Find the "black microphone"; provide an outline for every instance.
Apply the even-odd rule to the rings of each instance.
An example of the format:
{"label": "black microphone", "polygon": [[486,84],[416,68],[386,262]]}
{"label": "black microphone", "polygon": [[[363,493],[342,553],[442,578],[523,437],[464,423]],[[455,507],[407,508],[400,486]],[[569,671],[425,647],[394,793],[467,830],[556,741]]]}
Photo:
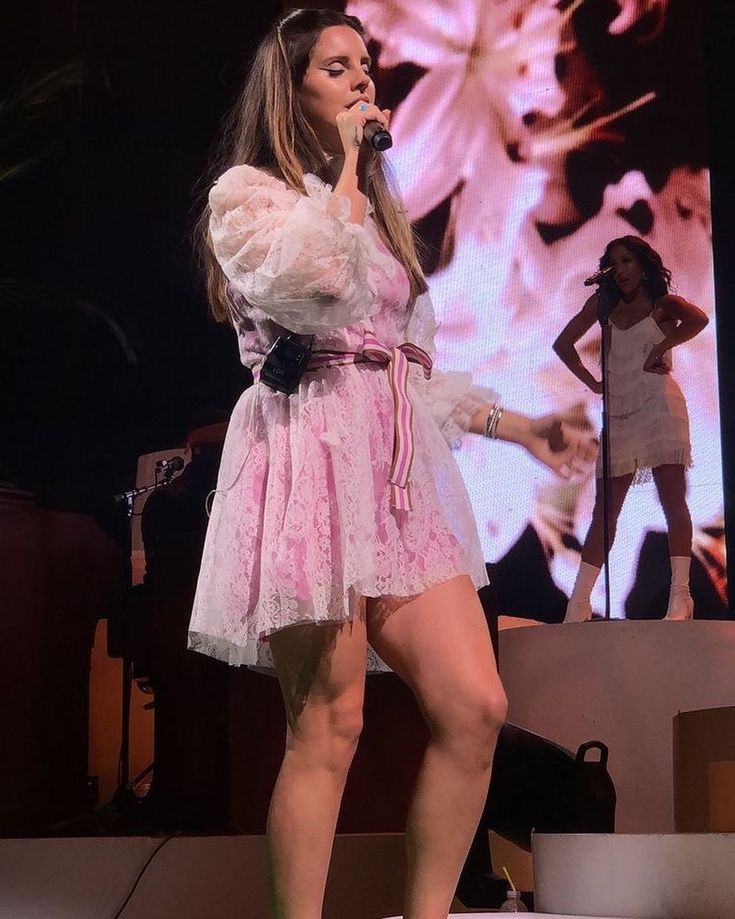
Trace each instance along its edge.
{"label": "black microphone", "polygon": [[156,462],[156,470],[163,470],[169,473],[180,471],[184,468],[185,464],[184,459],[180,456],[175,456],[169,460],[163,459]]}
{"label": "black microphone", "polygon": [[614,272],[614,266],[609,266],[601,270],[584,280],[584,286],[592,286],[601,282]]}
{"label": "black microphone", "polygon": [[376,121],[369,121],[364,125],[363,132],[364,139],[376,150],[381,152],[390,148],[393,143],[392,138],[388,130],[380,123]]}

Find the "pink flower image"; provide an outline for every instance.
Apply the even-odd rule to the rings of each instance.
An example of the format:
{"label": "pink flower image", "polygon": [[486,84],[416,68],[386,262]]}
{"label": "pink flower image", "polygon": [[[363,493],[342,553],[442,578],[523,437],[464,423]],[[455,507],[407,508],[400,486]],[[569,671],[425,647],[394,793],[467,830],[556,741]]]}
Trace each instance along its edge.
{"label": "pink flower image", "polygon": [[375,0],[353,0],[347,10],[364,20],[371,36],[381,44],[380,67],[389,68],[408,61],[426,70],[395,114],[391,127],[396,142],[392,158],[409,214],[414,220],[422,217],[461,186],[458,220],[465,221],[464,207],[471,209],[470,221],[490,212],[496,201],[487,194],[489,181],[513,194],[515,168],[505,153],[506,146],[516,141],[524,114],[536,110],[551,116],[559,111],[565,99],[554,73],[554,61],[569,12],[561,14],[552,2],[487,3],[482,0],[416,3],[408,0],[386,3]]}
{"label": "pink flower image", "polygon": [[[670,16],[686,14],[663,0],[619,0],[614,18],[589,0],[391,0],[351,0],[346,9],[360,18],[377,50],[378,77],[389,75],[395,88],[400,66],[408,65],[390,127],[395,141],[389,156],[410,217],[439,242],[428,280],[439,324],[437,366],[470,371],[478,384],[496,389],[507,404],[526,412],[568,411],[599,426],[600,399],[573,377],[551,349],[554,338],[592,292],[582,282],[595,271],[608,240],[628,234],[642,235],[659,253],[673,274],[674,290],[715,318],[709,184],[700,111],[683,112],[678,133],[669,124],[682,99],[660,82],[659,42]],[[568,486],[519,452],[510,454],[481,439],[467,439],[457,454],[476,515],[487,561],[499,561],[531,524],[544,546],[553,578],[565,592],[570,589],[591,512],[594,480]],[[674,352],[675,373],[689,404],[695,464],[689,475],[690,507],[697,526],[705,528],[723,516],[714,324]],[[641,485],[628,496],[615,549],[616,577],[612,614],[619,617],[637,570],[640,547],[647,531],[665,529],[653,486]],[[592,329],[578,350],[593,374],[599,360],[599,329]],[[640,54],[636,79],[626,72],[631,47]],[[695,124],[697,145],[686,145]],[[599,610],[600,592],[592,597]]]}

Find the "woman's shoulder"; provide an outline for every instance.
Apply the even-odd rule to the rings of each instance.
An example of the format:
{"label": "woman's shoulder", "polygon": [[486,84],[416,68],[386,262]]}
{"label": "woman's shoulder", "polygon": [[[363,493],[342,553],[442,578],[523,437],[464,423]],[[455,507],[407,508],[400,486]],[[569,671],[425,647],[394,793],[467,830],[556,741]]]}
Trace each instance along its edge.
{"label": "woman's shoulder", "polygon": [[673,293],[667,293],[656,301],[655,308],[668,309],[675,309],[688,305],[688,301],[685,298]]}
{"label": "woman's shoulder", "polygon": [[262,166],[256,167],[249,164],[236,164],[228,169],[216,179],[212,188],[225,189],[250,185],[265,185],[280,188],[286,188],[285,183],[281,177],[277,175],[275,171]]}
{"label": "woman's shoulder", "polygon": [[666,293],[656,301],[652,310],[652,315],[657,318],[677,320],[681,319],[692,307],[690,303],[684,298],[678,295],[670,293]]}
{"label": "woman's shoulder", "polygon": [[254,195],[258,196],[264,194],[270,197],[280,198],[285,195],[292,196],[294,193],[278,175],[264,167],[256,167],[249,164],[236,164],[220,175],[211,188],[209,195],[209,203],[213,210],[239,203],[243,203]]}

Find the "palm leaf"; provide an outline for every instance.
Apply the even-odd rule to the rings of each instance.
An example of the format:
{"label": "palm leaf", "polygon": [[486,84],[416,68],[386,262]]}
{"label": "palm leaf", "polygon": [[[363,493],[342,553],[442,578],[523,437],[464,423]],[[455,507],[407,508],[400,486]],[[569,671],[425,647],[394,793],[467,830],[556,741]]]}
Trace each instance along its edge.
{"label": "palm leaf", "polygon": [[60,101],[66,94],[81,87],[84,77],[84,70],[81,63],[73,62],[38,76],[28,76],[0,101],[0,183],[14,179],[31,169],[58,147],[58,142],[49,131],[49,127],[54,121]]}

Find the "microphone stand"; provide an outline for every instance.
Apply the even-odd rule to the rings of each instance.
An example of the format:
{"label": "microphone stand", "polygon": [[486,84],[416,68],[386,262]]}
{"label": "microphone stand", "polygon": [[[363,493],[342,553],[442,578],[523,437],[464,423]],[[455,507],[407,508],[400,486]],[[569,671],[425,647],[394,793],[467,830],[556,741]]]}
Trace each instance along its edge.
{"label": "microphone stand", "polygon": [[601,328],[601,352],[602,404],[601,454],[602,462],[601,495],[602,503],[603,553],[605,604],[605,620],[611,619],[611,598],[609,568],[610,540],[609,527],[609,489],[610,467],[610,447],[608,401],[608,381],[606,347],[606,330],[608,326],[608,318],[613,306],[610,290],[606,283],[608,278],[602,278],[597,282],[597,292],[599,301],[598,318]]}
{"label": "microphone stand", "polygon": [[[130,723],[133,671],[133,661],[130,655],[128,635],[124,634],[122,643],[121,724],[121,740],[119,760],[118,786],[110,802],[112,806],[121,808],[137,802],[134,790],[134,784],[130,780]],[[126,491],[114,496],[115,503],[125,503],[129,522],[132,525],[134,501],[139,496],[169,485],[174,478],[175,466],[165,465],[161,472],[161,478],[151,484]],[[149,766],[141,775],[136,778],[136,782],[151,770]]]}

